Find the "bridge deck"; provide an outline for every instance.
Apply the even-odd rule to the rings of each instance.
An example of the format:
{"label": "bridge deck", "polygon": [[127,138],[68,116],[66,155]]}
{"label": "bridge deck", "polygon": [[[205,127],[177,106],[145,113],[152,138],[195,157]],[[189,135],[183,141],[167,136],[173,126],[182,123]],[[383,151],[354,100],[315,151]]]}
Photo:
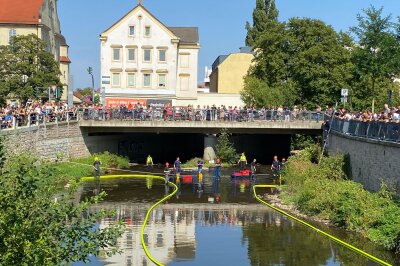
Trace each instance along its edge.
{"label": "bridge deck", "polygon": [[132,132],[167,133],[218,133],[222,127],[230,130],[229,131],[233,133],[254,134],[293,134],[297,133],[308,134],[321,134],[321,126],[322,122],[308,121],[294,121],[290,122],[280,121],[257,121],[249,122],[203,121],[144,121],[122,120],[110,120],[106,121],[96,120],[80,120],[79,124],[81,128],[84,128],[91,132]]}

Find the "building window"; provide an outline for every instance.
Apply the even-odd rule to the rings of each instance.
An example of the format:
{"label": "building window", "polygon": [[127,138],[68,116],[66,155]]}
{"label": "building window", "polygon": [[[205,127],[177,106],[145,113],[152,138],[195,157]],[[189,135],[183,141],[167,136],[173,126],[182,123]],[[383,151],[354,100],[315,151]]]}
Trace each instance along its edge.
{"label": "building window", "polygon": [[113,48],[113,61],[119,61],[121,60],[120,51],[122,49],[118,48]]}
{"label": "building window", "polygon": [[159,74],[158,77],[158,87],[161,88],[166,88],[166,74]]}
{"label": "building window", "polygon": [[128,87],[135,87],[136,85],[136,77],[135,73],[128,73],[127,76],[127,83]]}
{"label": "building window", "polygon": [[128,51],[128,61],[135,61],[136,59],[136,50],[133,48],[129,48]]}
{"label": "building window", "polygon": [[151,87],[151,74],[147,73],[146,73],[144,74],[143,75],[143,86],[146,87]]}
{"label": "building window", "polygon": [[189,89],[189,83],[190,77],[189,75],[185,76],[187,75],[183,76],[180,76],[180,87],[181,91],[188,91]]}
{"label": "building window", "polygon": [[121,73],[112,73],[112,86],[115,87],[119,87],[120,85],[120,81]]}
{"label": "building window", "polygon": [[151,62],[151,49],[145,49],[144,52],[143,57],[143,61],[149,63]]}
{"label": "building window", "polygon": [[16,35],[16,29],[10,29],[9,32],[9,42],[11,42],[13,36],[14,38]]}
{"label": "building window", "polygon": [[129,26],[129,36],[134,36],[135,34],[135,26]]}
{"label": "building window", "polygon": [[158,53],[158,61],[161,62],[166,62],[166,50],[159,50]]}
{"label": "building window", "polygon": [[144,35],[146,37],[150,37],[151,35],[151,27],[149,26],[145,26],[145,30]]}
{"label": "building window", "polygon": [[182,54],[179,56],[180,60],[180,67],[183,68],[189,68],[189,54]]}

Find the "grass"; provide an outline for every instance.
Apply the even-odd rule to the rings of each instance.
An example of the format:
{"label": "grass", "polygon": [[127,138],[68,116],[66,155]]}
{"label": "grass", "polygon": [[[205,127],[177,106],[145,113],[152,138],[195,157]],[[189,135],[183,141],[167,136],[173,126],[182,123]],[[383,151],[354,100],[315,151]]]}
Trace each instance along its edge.
{"label": "grass", "polygon": [[[101,167],[108,168],[125,169],[129,168],[129,160],[130,159],[106,152],[104,153],[95,154],[89,157],[77,159],[73,159],[69,162],[61,162],[50,165],[55,169],[55,174],[61,179],[74,179],[93,175],[93,169],[92,165],[95,157],[99,158],[102,164]],[[84,165],[73,164],[75,163],[83,164]]]}

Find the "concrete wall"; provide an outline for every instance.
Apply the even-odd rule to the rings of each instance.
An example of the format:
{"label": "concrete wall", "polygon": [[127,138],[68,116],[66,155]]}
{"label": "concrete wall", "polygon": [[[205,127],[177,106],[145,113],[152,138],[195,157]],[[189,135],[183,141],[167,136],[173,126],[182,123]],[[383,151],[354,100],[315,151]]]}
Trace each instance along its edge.
{"label": "concrete wall", "polygon": [[400,192],[400,143],[388,143],[375,140],[371,140],[333,133],[332,133],[328,140],[328,150],[330,154],[334,154],[341,153],[349,156],[350,162],[352,179],[364,185],[365,188],[371,191],[377,191],[380,189],[381,179],[387,184],[395,189],[398,195]]}
{"label": "concrete wall", "polygon": [[83,157],[90,155],[88,148],[86,146],[85,140],[79,127],[78,122],[73,122],[69,123],[64,123],[54,124],[46,126],[42,125],[38,126],[34,126],[27,128],[21,128],[14,130],[6,130],[0,131],[0,134],[6,138],[4,143],[7,150],[14,152],[28,152],[36,155],[43,159],[53,161],[57,159],[61,155],[67,157],[72,157],[76,158]]}

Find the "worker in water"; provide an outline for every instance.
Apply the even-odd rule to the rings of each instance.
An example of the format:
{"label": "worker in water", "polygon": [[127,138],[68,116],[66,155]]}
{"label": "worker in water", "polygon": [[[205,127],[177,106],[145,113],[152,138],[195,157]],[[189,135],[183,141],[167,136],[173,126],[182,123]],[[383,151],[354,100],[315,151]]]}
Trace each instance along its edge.
{"label": "worker in water", "polygon": [[100,168],[101,162],[98,157],[95,157],[94,160],[93,164],[94,170],[94,175],[95,177],[99,177],[100,175]]}
{"label": "worker in water", "polygon": [[281,169],[281,165],[282,166],[277,156],[274,156],[273,163],[272,161],[271,167],[272,173],[274,178],[275,178],[279,177]]}
{"label": "worker in water", "polygon": [[179,157],[177,157],[174,163],[174,167],[175,173],[181,173],[181,162]]}
{"label": "worker in water", "polygon": [[217,157],[215,162],[214,177],[213,183],[214,189],[214,193],[218,193],[219,189],[220,174],[221,170],[221,161],[219,157]]}
{"label": "worker in water", "polygon": [[221,159],[218,157],[216,157],[215,165],[214,176],[218,181],[220,179],[221,165]]}
{"label": "worker in water", "polygon": [[202,189],[202,184],[203,176],[202,169],[204,164],[202,159],[199,159],[197,163],[198,169],[198,183],[199,191],[203,190]]}
{"label": "worker in water", "polygon": [[166,186],[169,180],[169,176],[170,172],[169,163],[167,162],[166,161],[164,171],[165,178],[165,182]]}
{"label": "worker in water", "polygon": [[253,160],[250,165],[251,171],[251,176],[252,180],[255,180],[255,176],[256,172],[257,169],[255,168],[257,167],[256,162],[258,160],[254,159]]}
{"label": "worker in water", "polygon": [[153,160],[151,156],[149,154],[146,161],[146,165],[148,168],[152,168],[153,166]]}
{"label": "worker in water", "polygon": [[281,165],[281,170],[284,170],[285,169],[286,159],[284,158],[282,158]]}
{"label": "worker in water", "polygon": [[101,162],[99,158],[95,156],[93,164],[94,172],[94,187],[95,185],[94,194],[97,195],[99,193],[100,189],[100,183],[101,167],[100,169]]}
{"label": "worker in water", "polygon": [[247,163],[247,159],[244,152],[241,155],[241,156],[238,163],[239,163],[240,169],[241,170],[245,170]]}

